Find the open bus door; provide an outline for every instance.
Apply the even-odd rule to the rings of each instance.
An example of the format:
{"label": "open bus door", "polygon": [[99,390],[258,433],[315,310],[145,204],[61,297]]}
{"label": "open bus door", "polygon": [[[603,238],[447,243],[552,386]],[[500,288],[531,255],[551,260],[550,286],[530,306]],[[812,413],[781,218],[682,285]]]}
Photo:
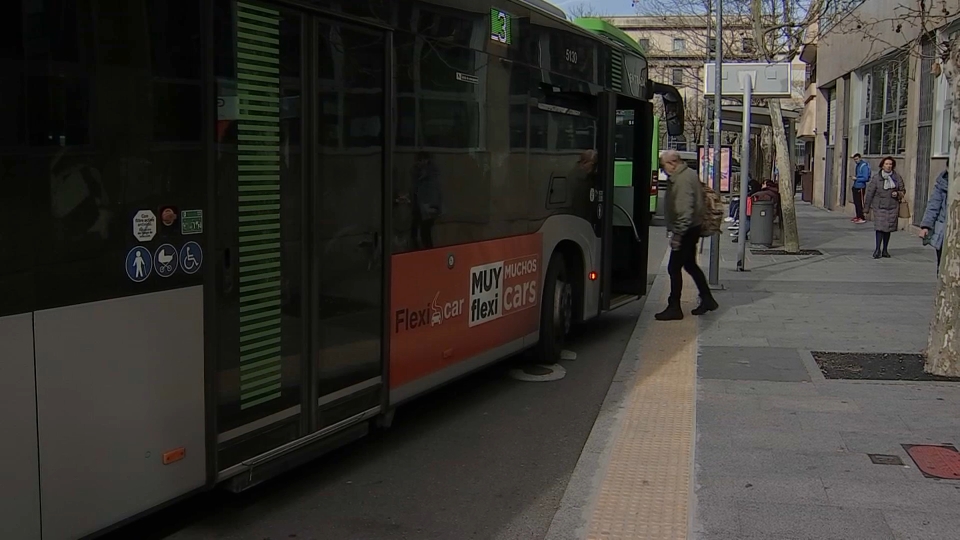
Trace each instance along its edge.
{"label": "open bus door", "polygon": [[[602,286],[601,309],[605,311],[619,307],[646,294],[650,213],[650,188],[651,174],[646,164],[651,163],[651,138],[653,134],[653,110],[650,102],[609,92],[602,95],[600,107],[599,170],[603,184],[603,213],[601,224],[603,231],[601,288]],[[641,165],[632,167],[632,180],[629,185],[615,185],[614,159],[616,154],[616,111],[632,112],[634,118],[632,144],[633,163]]]}

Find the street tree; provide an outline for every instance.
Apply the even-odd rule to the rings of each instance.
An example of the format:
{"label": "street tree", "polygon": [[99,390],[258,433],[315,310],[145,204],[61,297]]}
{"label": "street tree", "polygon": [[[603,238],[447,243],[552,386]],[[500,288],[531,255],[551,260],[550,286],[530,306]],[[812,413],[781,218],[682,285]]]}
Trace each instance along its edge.
{"label": "street tree", "polygon": [[[724,35],[721,44],[725,61],[751,61],[790,62],[796,58],[804,43],[803,37],[808,27],[822,18],[826,12],[826,0],[723,0]],[[766,103],[770,113],[777,168],[780,172],[782,187],[780,191],[782,208],[785,252],[799,252],[800,244],[794,201],[795,189],[790,162],[791,151],[784,126],[780,99],[757,100],[754,104]],[[652,0],[640,8],[641,14],[665,17],[677,16],[697,20],[697,24],[681,25],[673,32],[686,32],[690,38],[704,42],[704,52],[713,48],[716,36],[709,35],[715,20],[715,0]],[[714,54],[708,53],[705,60],[709,61]]]}
{"label": "street tree", "polygon": [[[946,78],[948,93],[954,104],[960,104],[960,35],[947,36],[936,31],[957,20],[960,15],[960,3],[956,0],[901,0],[900,6],[894,7],[887,18],[864,18],[858,10],[851,10],[833,30],[855,35],[871,43],[870,59],[879,57],[893,50],[903,51],[912,57],[915,66],[923,66],[924,54],[929,55],[932,48],[934,57],[925,59],[933,62],[932,75]],[[960,377],[960,275],[960,181],[956,180],[960,172],[960,106],[953,105],[950,111],[949,125],[950,141],[950,178],[947,203],[946,231],[942,248],[942,258],[927,349],[926,371],[936,375]],[[922,47],[926,40],[934,40],[934,47]]]}
{"label": "street tree", "polygon": [[607,16],[607,14],[596,8],[596,6],[590,2],[583,1],[572,4],[568,7],[565,7],[565,9],[572,19],[589,17],[600,18]]}
{"label": "street tree", "polygon": [[[809,28],[816,23],[821,22],[828,13],[830,0],[750,0],[750,16],[754,39],[760,58],[769,62],[792,62],[799,54],[804,44],[804,38]],[[781,99],[769,99],[767,103],[772,126],[777,168],[780,172],[780,179],[783,186],[780,190],[784,239],[784,250],[790,253],[798,252],[800,248],[799,230],[796,217],[794,176],[790,166],[790,150],[783,122]]]}

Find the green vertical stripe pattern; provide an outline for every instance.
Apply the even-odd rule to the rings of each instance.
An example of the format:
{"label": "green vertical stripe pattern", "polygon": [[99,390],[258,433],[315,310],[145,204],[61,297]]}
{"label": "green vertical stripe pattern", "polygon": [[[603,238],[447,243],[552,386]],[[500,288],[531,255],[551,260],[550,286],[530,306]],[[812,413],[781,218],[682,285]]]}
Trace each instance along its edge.
{"label": "green vertical stripe pattern", "polygon": [[238,201],[240,330],[240,381],[241,409],[246,409],[278,399],[281,395],[281,314],[278,308],[281,302],[280,198],[280,122],[279,37],[280,12],[243,2],[237,2],[237,91],[239,107],[238,134]]}
{"label": "green vertical stripe pattern", "polygon": [[611,86],[614,91],[622,92],[623,88],[623,73],[624,61],[623,54],[616,50],[611,50],[611,72],[610,74]]}

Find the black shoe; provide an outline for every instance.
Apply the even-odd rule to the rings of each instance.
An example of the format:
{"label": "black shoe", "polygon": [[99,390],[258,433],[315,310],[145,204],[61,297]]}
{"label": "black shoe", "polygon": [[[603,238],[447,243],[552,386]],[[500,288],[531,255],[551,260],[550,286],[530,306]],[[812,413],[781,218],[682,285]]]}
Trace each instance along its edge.
{"label": "black shoe", "polygon": [[881,252],[878,248],[873,254],[873,259],[879,259],[881,256]]}
{"label": "black shoe", "polygon": [[691,312],[693,315],[698,316],[703,315],[709,312],[714,311],[719,308],[719,306],[715,299],[711,296],[705,298],[701,298],[700,305]]}
{"label": "black shoe", "polygon": [[891,258],[891,256],[888,251],[884,250],[881,255],[884,258]]}
{"label": "black shoe", "polygon": [[665,310],[655,315],[655,319],[659,321],[667,321],[682,320],[684,317],[683,313],[679,305],[670,304]]}

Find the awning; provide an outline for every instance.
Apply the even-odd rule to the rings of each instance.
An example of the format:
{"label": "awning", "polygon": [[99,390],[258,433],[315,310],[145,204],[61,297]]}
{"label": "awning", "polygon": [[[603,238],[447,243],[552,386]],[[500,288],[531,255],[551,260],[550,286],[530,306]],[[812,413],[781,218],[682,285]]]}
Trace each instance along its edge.
{"label": "awning", "polygon": [[797,128],[797,137],[801,139],[812,139],[816,137],[816,126],[817,110],[816,105],[817,101],[816,97],[817,91],[816,84],[811,83],[807,88],[804,105]]}

